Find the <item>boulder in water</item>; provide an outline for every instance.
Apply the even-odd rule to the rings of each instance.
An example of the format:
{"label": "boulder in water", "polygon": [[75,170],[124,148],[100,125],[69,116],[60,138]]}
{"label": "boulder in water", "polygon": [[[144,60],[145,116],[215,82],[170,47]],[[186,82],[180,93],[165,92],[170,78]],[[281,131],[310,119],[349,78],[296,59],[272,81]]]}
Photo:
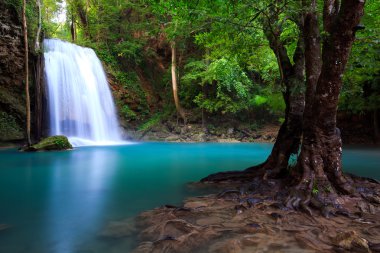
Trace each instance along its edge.
{"label": "boulder in water", "polygon": [[40,142],[29,147],[23,148],[22,151],[43,151],[64,150],[68,150],[73,148],[69,141],[67,137],[62,135],[58,135],[56,136],[51,136],[44,139],[40,141]]}

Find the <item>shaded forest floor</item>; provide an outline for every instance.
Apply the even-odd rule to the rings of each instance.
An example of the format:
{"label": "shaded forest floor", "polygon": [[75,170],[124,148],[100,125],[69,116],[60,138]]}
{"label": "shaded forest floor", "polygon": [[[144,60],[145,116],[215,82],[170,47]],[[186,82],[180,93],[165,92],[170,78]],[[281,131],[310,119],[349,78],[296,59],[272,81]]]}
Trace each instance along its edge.
{"label": "shaded forest floor", "polygon": [[233,125],[229,124],[220,124],[203,126],[202,124],[192,123],[184,125],[185,124],[178,124],[172,121],[169,121],[162,124],[157,124],[148,130],[135,132],[131,131],[127,132],[127,135],[132,136],[133,139],[148,141],[188,142],[274,142],[280,126],[275,124],[266,124],[262,126],[248,127],[244,125],[236,124]]}
{"label": "shaded forest floor", "polygon": [[[139,141],[155,141],[178,142],[275,142],[280,127],[280,123],[273,123],[249,124],[244,122],[234,121],[222,121],[224,120],[215,121],[211,124],[191,123],[185,124],[177,122],[173,119],[153,125],[149,129],[139,130],[127,129],[125,133],[126,138]],[[370,124],[365,124],[364,120],[356,121],[352,121],[349,119],[340,120],[338,127],[341,129],[343,144],[376,144],[372,128]]]}

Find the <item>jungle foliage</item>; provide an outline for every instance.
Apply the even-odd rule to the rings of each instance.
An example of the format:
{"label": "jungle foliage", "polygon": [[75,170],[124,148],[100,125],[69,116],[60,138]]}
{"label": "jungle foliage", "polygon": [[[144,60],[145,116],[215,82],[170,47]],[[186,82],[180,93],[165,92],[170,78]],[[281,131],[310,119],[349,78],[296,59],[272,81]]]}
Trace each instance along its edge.
{"label": "jungle foliage", "polygon": [[[267,9],[275,3],[271,1],[235,1],[219,0],[215,1],[155,0],[43,0],[43,36],[59,38],[94,48],[106,67],[107,71],[119,85],[113,86],[120,113],[127,121],[141,120],[154,115],[163,108],[173,104],[170,85],[170,43],[175,42],[178,50],[178,66],[179,94],[182,105],[188,110],[204,110],[211,115],[221,115],[252,114],[252,112],[265,110],[270,119],[281,120],[285,106],[282,96],[285,90],[277,60],[265,36],[266,28],[262,21]],[[380,27],[379,20],[380,2],[373,0],[368,0],[365,9],[365,15],[362,20],[363,29],[357,32],[357,38],[344,77],[344,84],[340,99],[339,109],[347,112],[360,113],[376,111],[380,106],[380,57]],[[280,40],[285,46],[291,60],[296,47],[299,31],[294,20],[302,7],[298,1],[282,1],[282,10],[273,26],[280,34]],[[31,40],[35,33],[37,20],[35,2],[30,0],[28,4],[27,12]],[[20,10],[21,0],[6,0],[7,3]]]}

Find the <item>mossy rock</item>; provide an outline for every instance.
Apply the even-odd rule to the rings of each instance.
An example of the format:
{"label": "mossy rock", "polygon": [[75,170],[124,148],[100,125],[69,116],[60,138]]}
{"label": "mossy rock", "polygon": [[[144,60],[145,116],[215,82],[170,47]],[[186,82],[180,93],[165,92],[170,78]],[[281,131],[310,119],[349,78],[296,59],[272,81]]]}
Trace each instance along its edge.
{"label": "mossy rock", "polygon": [[23,149],[23,151],[43,151],[62,150],[66,150],[71,149],[73,148],[68,139],[66,136],[58,135],[56,136],[51,136],[46,138],[42,140],[38,143],[33,145],[30,147]]}

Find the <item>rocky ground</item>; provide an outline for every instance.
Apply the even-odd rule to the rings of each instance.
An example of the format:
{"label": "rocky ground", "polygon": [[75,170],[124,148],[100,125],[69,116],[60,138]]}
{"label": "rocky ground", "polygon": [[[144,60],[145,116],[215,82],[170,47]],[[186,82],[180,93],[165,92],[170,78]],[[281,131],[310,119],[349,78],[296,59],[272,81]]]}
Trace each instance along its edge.
{"label": "rocky ground", "polygon": [[[201,123],[189,123],[185,125],[177,122],[174,120],[170,120],[155,125],[145,130],[135,130],[129,129],[125,131],[125,137],[132,140],[143,141],[156,141],[179,142],[275,142],[280,124],[269,123],[255,124],[250,124],[243,122],[224,121],[220,120],[214,120],[213,124],[207,124],[203,126]],[[345,119],[340,121],[338,126],[341,130],[342,136],[342,140],[344,144],[363,144],[372,145],[376,143],[371,126],[364,124],[365,120],[361,119]]]}
{"label": "rocky ground", "polygon": [[190,124],[182,125],[171,122],[167,122],[164,124],[157,125],[146,131],[127,131],[125,134],[134,140],[153,141],[182,142],[274,142],[276,138],[279,127],[279,125],[269,124],[264,125],[256,129],[249,129],[248,127],[238,126],[233,127],[228,125],[214,126],[203,127],[201,124]]}

